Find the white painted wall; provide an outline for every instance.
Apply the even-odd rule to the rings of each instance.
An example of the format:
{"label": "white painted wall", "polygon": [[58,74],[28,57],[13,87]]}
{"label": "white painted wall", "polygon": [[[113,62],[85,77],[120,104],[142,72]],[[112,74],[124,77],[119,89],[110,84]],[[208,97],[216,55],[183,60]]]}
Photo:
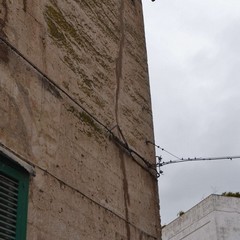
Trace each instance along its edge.
{"label": "white painted wall", "polygon": [[162,240],[229,240],[236,240],[240,239],[240,199],[238,198],[221,196],[217,195],[211,195],[205,199],[201,202],[188,211],[183,215],[172,222],[165,227],[162,232]]}

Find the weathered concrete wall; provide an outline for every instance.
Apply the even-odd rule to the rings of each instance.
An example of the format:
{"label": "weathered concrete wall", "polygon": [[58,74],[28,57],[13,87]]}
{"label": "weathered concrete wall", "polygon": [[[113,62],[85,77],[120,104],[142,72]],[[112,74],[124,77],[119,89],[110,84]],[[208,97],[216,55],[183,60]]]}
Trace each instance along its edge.
{"label": "weathered concrete wall", "polygon": [[240,217],[240,199],[238,198],[221,196],[217,195],[211,195],[200,203],[166,226],[163,230],[163,240],[178,240],[182,239],[191,240],[210,240],[233,240],[240,239],[240,229],[239,225]]}
{"label": "weathered concrete wall", "polygon": [[215,203],[215,219],[216,223],[217,235],[216,239],[221,240],[233,240],[240,239],[240,224],[239,226],[240,218],[240,199],[238,198],[232,197],[228,197],[216,196]]}
{"label": "weathered concrete wall", "polygon": [[151,163],[155,163],[154,148],[144,143],[146,139],[153,140],[152,118],[141,2],[136,0],[81,1],[75,0],[62,1],[52,0],[32,1],[34,0],[13,1],[1,0],[0,5],[0,116],[0,144],[31,164],[36,168],[36,176],[31,179],[28,218],[28,239],[144,239],[158,239],[160,235],[157,184],[156,179],[143,162],[133,154],[133,157],[114,142],[108,130],[111,129],[115,136],[128,145]]}

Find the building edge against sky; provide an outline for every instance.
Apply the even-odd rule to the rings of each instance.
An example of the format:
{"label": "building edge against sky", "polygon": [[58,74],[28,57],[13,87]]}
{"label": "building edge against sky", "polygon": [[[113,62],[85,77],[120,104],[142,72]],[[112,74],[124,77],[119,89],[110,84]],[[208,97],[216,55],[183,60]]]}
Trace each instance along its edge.
{"label": "building edge against sky", "polygon": [[240,217],[239,213],[240,207],[240,198],[234,197],[224,196],[212,194],[208,197],[192,208],[164,227],[162,231],[162,239],[165,240],[171,239],[172,240],[178,240],[182,239],[191,240],[196,240],[200,239],[205,240],[211,239],[212,240],[235,240],[240,238],[240,229],[239,225]]}
{"label": "building edge against sky", "polygon": [[[15,2],[3,0],[0,4],[0,100],[0,174],[2,186],[7,197],[0,211],[8,212],[6,219],[12,224],[5,224],[0,234],[7,236],[14,236],[18,239],[118,239],[140,239],[144,240],[161,239],[157,177],[154,167],[155,161],[155,146],[147,145],[145,140],[154,141],[151,104],[141,1],[132,0],[88,1],[72,1],[49,0],[37,1],[27,0]],[[1,191],[0,198],[5,196]]]}

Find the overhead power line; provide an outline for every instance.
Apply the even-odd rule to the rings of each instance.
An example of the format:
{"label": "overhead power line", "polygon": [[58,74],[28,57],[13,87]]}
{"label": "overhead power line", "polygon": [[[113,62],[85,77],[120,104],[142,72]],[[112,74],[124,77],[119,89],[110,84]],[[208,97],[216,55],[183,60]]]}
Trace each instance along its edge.
{"label": "overhead power line", "polygon": [[170,152],[163,148],[158,145],[157,145],[154,143],[148,140],[146,140],[146,144],[151,144],[163,151],[176,158],[180,160],[181,160],[181,158]]}
{"label": "overhead power line", "polygon": [[146,140],[146,144],[151,144],[163,151],[176,158],[178,160],[173,160],[165,161],[167,162],[162,161],[162,156],[156,156],[156,157],[158,160],[156,166],[157,169],[159,174],[162,174],[163,172],[160,168],[166,165],[180,163],[187,162],[204,161],[210,161],[227,160],[240,159],[240,155],[236,156],[230,156],[212,157],[204,157],[186,158],[181,158],[175,155],[156,144],[155,143],[148,140]]}
{"label": "overhead power line", "polygon": [[172,160],[165,162],[161,162],[161,159],[160,162],[158,163],[160,167],[163,166],[170,164],[186,162],[193,161],[210,161],[223,160],[227,160],[240,159],[240,156],[227,156],[223,157],[217,157],[201,158],[203,157],[197,158],[187,158],[185,159],[183,158],[179,160]]}
{"label": "overhead power line", "polygon": [[162,157],[160,156],[156,156],[158,160],[158,161],[156,165],[157,170],[159,174],[159,175],[163,174],[163,170],[160,168],[166,165],[180,163],[188,162],[203,161],[212,161],[223,160],[227,160],[240,159],[240,156],[233,156],[217,157],[201,158],[203,157],[197,158],[187,158],[185,159],[183,158],[179,160],[171,160],[166,162],[162,162]]}

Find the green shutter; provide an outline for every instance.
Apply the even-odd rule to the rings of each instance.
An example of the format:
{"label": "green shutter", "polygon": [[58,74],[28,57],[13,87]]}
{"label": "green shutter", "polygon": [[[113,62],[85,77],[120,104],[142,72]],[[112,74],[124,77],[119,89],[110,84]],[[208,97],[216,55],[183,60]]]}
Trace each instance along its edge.
{"label": "green shutter", "polygon": [[19,166],[15,166],[9,159],[0,155],[0,240],[25,240],[26,238],[27,211],[28,195],[28,187],[29,177],[27,172]]}

